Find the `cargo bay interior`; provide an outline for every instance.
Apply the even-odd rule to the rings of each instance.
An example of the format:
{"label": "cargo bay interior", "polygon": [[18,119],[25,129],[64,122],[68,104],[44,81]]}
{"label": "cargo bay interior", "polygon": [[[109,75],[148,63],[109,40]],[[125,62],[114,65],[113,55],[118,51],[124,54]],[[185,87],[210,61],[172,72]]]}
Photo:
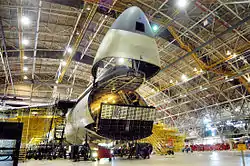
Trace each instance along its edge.
{"label": "cargo bay interior", "polygon": [[125,165],[133,164],[140,165],[174,165],[179,166],[192,165],[221,166],[250,165],[250,159],[250,48],[250,0],[73,0],[69,1],[59,0],[0,0],[0,30],[1,42],[0,59],[0,166],[17,165],[25,166],[36,165]]}

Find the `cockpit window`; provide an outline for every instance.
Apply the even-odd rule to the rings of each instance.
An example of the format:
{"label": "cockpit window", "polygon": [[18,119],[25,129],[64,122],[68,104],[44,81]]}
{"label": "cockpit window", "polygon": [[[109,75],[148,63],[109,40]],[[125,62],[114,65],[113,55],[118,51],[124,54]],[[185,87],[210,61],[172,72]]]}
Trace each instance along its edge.
{"label": "cockpit window", "polygon": [[136,30],[138,31],[145,32],[145,28],[143,23],[139,22],[136,22]]}

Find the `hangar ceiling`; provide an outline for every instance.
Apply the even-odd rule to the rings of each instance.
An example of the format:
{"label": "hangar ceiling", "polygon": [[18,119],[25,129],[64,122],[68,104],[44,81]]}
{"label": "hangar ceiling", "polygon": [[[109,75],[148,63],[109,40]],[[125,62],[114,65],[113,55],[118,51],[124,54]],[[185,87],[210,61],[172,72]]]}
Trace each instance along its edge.
{"label": "hangar ceiling", "polygon": [[[161,60],[161,70],[159,74],[144,84],[138,91],[150,105],[155,105],[158,111],[157,119],[171,125],[176,126],[182,131],[191,130],[199,134],[205,117],[217,121],[230,118],[246,118],[250,116],[250,77],[249,73],[250,53],[250,2],[235,0],[190,0],[186,8],[179,8],[173,0],[74,0],[70,1],[56,0],[0,0],[0,25],[2,45],[1,46],[0,93],[2,105],[30,105],[52,103],[57,99],[76,99],[92,81],[91,72],[91,64],[100,43],[117,16],[128,7],[134,5],[139,7],[146,13],[152,26],[156,26],[155,32]],[[21,20],[22,16],[26,16],[31,20],[27,26]],[[24,45],[25,40],[30,43]],[[12,100],[14,96],[17,100]]]}

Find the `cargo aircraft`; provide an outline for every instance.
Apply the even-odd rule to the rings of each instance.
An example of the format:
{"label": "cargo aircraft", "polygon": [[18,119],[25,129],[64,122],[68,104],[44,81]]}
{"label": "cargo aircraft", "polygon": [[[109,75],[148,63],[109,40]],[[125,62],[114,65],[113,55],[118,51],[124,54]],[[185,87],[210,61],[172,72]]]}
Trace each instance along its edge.
{"label": "cargo aircraft", "polygon": [[[94,79],[92,85],[87,88],[77,100],[71,101],[59,101],[57,104],[60,108],[67,109],[65,132],[64,134],[67,142],[74,144],[82,144],[86,138],[87,133],[109,139],[116,140],[138,140],[152,135],[152,129],[155,116],[155,108],[148,106],[145,101],[136,91],[144,82],[158,73],[160,69],[160,62],[158,50],[154,35],[149,22],[145,14],[140,8],[134,6],[125,10],[114,22],[102,41],[95,56],[92,68],[92,75]],[[111,62],[108,66],[103,69],[102,61]]]}

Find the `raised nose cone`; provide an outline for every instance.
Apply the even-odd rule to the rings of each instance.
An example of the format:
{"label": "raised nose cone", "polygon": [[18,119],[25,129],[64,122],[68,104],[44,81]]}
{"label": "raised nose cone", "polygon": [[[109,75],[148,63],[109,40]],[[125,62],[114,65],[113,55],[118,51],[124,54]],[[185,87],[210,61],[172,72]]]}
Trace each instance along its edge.
{"label": "raised nose cone", "polygon": [[146,35],[150,37],[154,37],[151,27],[147,18],[143,11],[139,8],[135,6],[134,6],[125,10],[116,20],[111,27],[111,29],[116,29],[121,30],[128,31],[132,32]]}

